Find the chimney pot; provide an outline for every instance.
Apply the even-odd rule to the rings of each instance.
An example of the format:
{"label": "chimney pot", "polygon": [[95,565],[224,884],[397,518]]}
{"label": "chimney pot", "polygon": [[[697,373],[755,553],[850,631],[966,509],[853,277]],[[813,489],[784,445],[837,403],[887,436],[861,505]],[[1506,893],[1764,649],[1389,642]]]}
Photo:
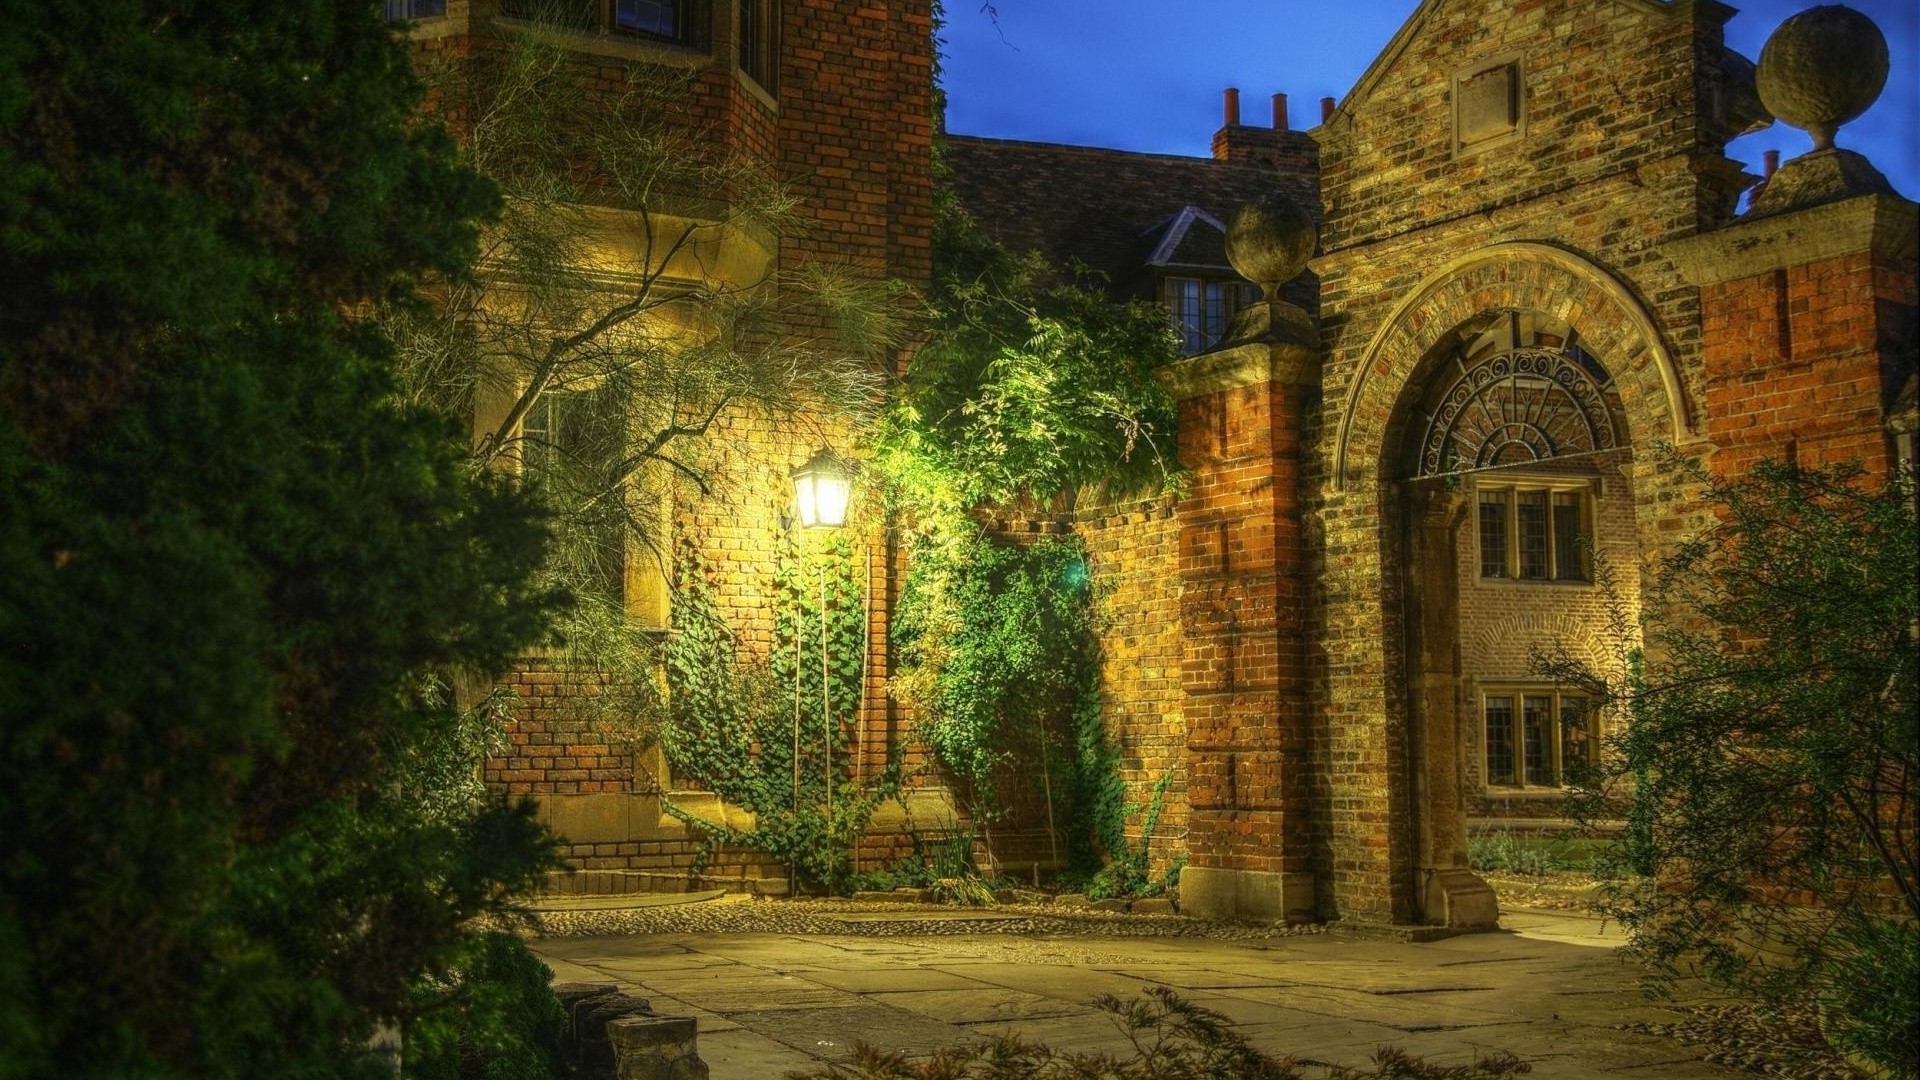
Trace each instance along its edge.
{"label": "chimney pot", "polygon": [[1239,90],[1235,87],[1228,87],[1224,92],[1224,126],[1236,126],[1240,125],[1240,111]]}
{"label": "chimney pot", "polygon": [[1280,131],[1290,131],[1290,125],[1287,94],[1283,93],[1272,94],[1273,128]]}
{"label": "chimney pot", "polygon": [[1329,96],[1320,99],[1321,113],[1321,121],[1323,125],[1331,119],[1336,107],[1336,98]]}

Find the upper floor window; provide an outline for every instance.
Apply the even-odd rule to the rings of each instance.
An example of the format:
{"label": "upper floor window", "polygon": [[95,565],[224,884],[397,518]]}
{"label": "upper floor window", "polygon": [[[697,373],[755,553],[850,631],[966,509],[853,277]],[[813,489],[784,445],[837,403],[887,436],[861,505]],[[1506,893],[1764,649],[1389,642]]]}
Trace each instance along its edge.
{"label": "upper floor window", "polygon": [[1520,481],[1511,485],[1479,484],[1477,524],[1480,578],[1525,581],[1591,582],[1592,495],[1589,484],[1535,485]]}
{"label": "upper floor window", "polygon": [[382,14],[384,19],[389,21],[412,20],[443,16],[445,12],[446,0],[384,0]]}
{"label": "upper floor window", "polygon": [[[662,485],[645,483],[651,475],[631,475],[625,417],[615,395],[595,389],[546,391],[530,406],[521,424],[521,458],[524,476],[540,487],[555,509],[553,556],[564,580],[577,591],[616,606],[632,622],[646,629],[666,629],[669,617],[669,589],[660,553],[670,547],[658,533],[671,527],[666,504]],[[650,544],[635,532],[643,526],[654,542]]]}
{"label": "upper floor window", "polygon": [[536,20],[574,29],[628,34],[696,47],[707,44],[703,15],[706,9],[701,0],[501,0],[501,13],[511,17]]}
{"label": "upper floor window", "polygon": [[777,91],[778,43],[780,12],[778,0],[738,0],[738,68],[770,93]]}
{"label": "upper floor window", "polygon": [[1257,286],[1248,286],[1244,282],[1202,278],[1168,276],[1163,282],[1163,298],[1172,314],[1175,327],[1181,338],[1180,352],[1184,355],[1193,355],[1214,347],[1224,338],[1234,314],[1248,303],[1248,290],[1253,288],[1257,299]]}

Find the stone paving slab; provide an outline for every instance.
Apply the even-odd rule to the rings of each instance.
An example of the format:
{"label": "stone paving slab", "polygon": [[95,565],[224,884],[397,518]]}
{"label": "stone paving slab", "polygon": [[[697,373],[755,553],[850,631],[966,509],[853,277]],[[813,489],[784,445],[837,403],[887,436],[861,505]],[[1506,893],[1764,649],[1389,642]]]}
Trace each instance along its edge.
{"label": "stone paving slab", "polygon": [[[1103,1014],[1091,1013],[1079,1016],[1039,1018],[1034,1020],[993,1022],[976,1025],[968,1030],[982,1037],[1017,1036],[1030,1042],[1043,1043],[1059,1050],[1087,1053],[1102,1052],[1119,1055],[1128,1053],[1130,1045],[1123,1033]],[[722,1080],[716,1073],[714,1080]]]}
{"label": "stone paving slab", "polygon": [[1103,969],[1147,983],[1188,990],[1276,987],[1292,984],[1268,975],[1243,974],[1212,969],[1198,969],[1189,965],[1181,967],[1164,967],[1156,965],[1140,965],[1117,969]]}
{"label": "stone paving slab", "polygon": [[1456,1029],[1508,1022],[1511,1014],[1481,1007],[1480,994],[1452,994],[1432,996],[1399,995],[1388,997],[1321,986],[1303,986],[1267,989],[1255,988],[1219,992],[1221,997],[1238,999],[1320,1016],[1351,1019],[1405,1031],[1431,1030],[1441,1027]]}
{"label": "stone paving slab", "polygon": [[1138,993],[1143,985],[1140,980],[1128,975],[1068,965],[1059,966],[1030,964],[1000,963],[957,966],[941,966],[943,970],[1012,991],[1024,992],[1075,1004],[1084,1004],[1102,993],[1130,997]]}
{"label": "stone paving slab", "polygon": [[978,1038],[964,1028],[884,1004],[864,1003],[844,1008],[804,1008],[760,1011],[741,1018],[742,1024],[759,1034],[820,1061],[846,1061],[852,1057],[856,1040],[888,1051],[922,1055]]}
{"label": "stone paving slab", "polygon": [[745,1028],[738,1027],[711,1036],[703,1024],[698,1034],[698,1052],[709,1067],[711,1080],[772,1080],[786,1075],[790,1070],[801,1069],[818,1063],[819,1058]]}
{"label": "stone paving slab", "polygon": [[892,968],[808,968],[794,969],[794,973],[824,985],[861,994],[893,993],[919,991],[979,990],[991,985],[974,978],[933,968],[915,966]]}
{"label": "stone paving slab", "polygon": [[998,987],[974,989],[891,992],[876,996],[890,1004],[957,1025],[971,1025],[999,1021],[1013,1021],[1082,1014],[1094,1011],[1085,1005]]}
{"label": "stone paving slab", "polygon": [[715,1080],[769,1080],[811,1063],[844,1060],[856,1038],[890,1050],[922,1053],[966,1039],[1013,1033],[1065,1049],[1123,1052],[1130,1044],[1109,1018],[1087,1006],[1101,992],[1133,1000],[1148,986],[1174,985],[1184,998],[1227,1015],[1254,1044],[1271,1053],[1311,1061],[1361,1065],[1382,1045],[1397,1045],[1440,1063],[1461,1063],[1498,1049],[1538,1063],[1534,1074],[1559,1080],[1733,1078],[1742,1074],[1703,1062],[1704,1049],[1616,1030],[1615,1024],[1662,1014],[1638,995],[1632,972],[1612,959],[1615,944],[1595,920],[1525,912],[1509,918],[1517,930],[1422,944],[1328,934],[1246,942],[1187,936],[1171,938],[998,934],[895,936],[743,933],[537,940],[533,946],[563,980],[610,981],[701,1021],[700,1048]]}

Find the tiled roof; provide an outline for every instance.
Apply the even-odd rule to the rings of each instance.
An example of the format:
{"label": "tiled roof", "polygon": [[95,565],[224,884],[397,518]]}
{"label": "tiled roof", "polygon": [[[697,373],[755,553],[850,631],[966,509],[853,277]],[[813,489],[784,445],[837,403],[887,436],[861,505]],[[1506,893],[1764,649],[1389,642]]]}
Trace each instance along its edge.
{"label": "tiled roof", "polygon": [[[1156,254],[1174,265],[1226,267],[1221,235],[1200,213],[1224,223],[1242,205],[1278,186],[1317,214],[1317,192],[1310,177],[1284,176],[1272,168],[1197,158],[963,136],[947,136],[945,156],[953,192],[988,233],[1015,251],[1039,250],[1062,265],[1076,260],[1106,275],[1117,291],[1136,292],[1141,272]],[[1156,251],[1170,238],[1171,250]]]}

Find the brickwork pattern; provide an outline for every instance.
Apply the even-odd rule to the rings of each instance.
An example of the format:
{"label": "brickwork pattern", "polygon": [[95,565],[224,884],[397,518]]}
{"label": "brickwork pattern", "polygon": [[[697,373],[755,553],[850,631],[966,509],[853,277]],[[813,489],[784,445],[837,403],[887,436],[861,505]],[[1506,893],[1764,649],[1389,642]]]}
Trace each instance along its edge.
{"label": "brickwork pattern", "polygon": [[1298,505],[1302,388],[1276,383],[1261,383],[1188,399],[1180,404],[1180,457],[1196,478],[1180,509],[1180,619],[1184,638],[1181,676],[1187,736],[1190,864],[1201,867],[1272,872],[1309,871],[1308,770],[1310,743],[1305,646],[1306,598],[1300,575],[1305,552]]}
{"label": "brickwork pattern", "polygon": [[1170,504],[1160,501],[1139,504],[1102,506],[1077,513],[1077,530],[1088,547],[1101,631],[1103,710],[1109,733],[1118,745],[1127,803],[1143,809],[1128,818],[1127,834],[1130,844],[1140,845],[1146,809],[1161,778],[1172,770],[1155,831],[1147,840],[1151,874],[1159,876],[1186,850],[1189,818],[1185,755],[1186,737],[1181,681],[1182,627],[1180,622],[1179,527]]}
{"label": "brickwork pattern", "polygon": [[1737,474],[1762,457],[1789,457],[1809,467],[1859,460],[1876,476],[1886,476],[1893,461],[1881,418],[1912,365],[1915,268],[1861,251],[1701,288],[1707,338],[1704,360],[1708,374],[1706,399],[1716,451],[1712,467],[1726,475]]}
{"label": "brickwork pattern", "polygon": [[[1327,815],[1322,836],[1335,909],[1378,917],[1408,918],[1416,906],[1405,770],[1404,557],[1395,480],[1409,414],[1451,330],[1482,314],[1510,310],[1547,312],[1572,326],[1617,382],[1634,451],[1635,540],[1648,556],[1680,529],[1689,494],[1652,450],[1658,440],[1689,442],[1702,391],[1698,294],[1660,254],[1660,244],[1728,221],[1742,179],[1719,153],[1726,131],[1713,85],[1725,68],[1718,9],[1554,2],[1516,5],[1484,0],[1434,5],[1404,50],[1386,57],[1319,135],[1325,216],[1319,272],[1328,346],[1321,420],[1332,434],[1310,467],[1323,546],[1315,569],[1323,607],[1318,631],[1327,666],[1323,694]],[[1523,90],[1524,137],[1478,153],[1456,151],[1452,128],[1453,78],[1514,57]],[[1577,254],[1569,257],[1472,258],[1504,241],[1526,241]],[[1424,298],[1399,311],[1425,284]]]}
{"label": "brickwork pattern", "polygon": [[1469,818],[1559,817],[1562,795],[1558,788],[1514,794],[1485,786],[1483,693],[1487,685],[1542,685],[1544,680],[1531,669],[1535,649],[1561,647],[1599,672],[1618,675],[1623,645],[1608,638],[1607,621],[1612,603],[1631,613],[1640,609],[1640,582],[1636,514],[1631,488],[1631,456],[1622,450],[1580,463],[1577,475],[1597,474],[1602,490],[1593,503],[1594,560],[1625,571],[1617,576],[1611,599],[1599,584],[1488,581],[1481,578],[1475,525],[1470,515],[1461,524],[1457,545],[1458,639],[1463,676],[1458,685],[1457,714],[1460,718]]}
{"label": "brickwork pattern", "polygon": [[591,672],[569,670],[565,663],[548,656],[528,656],[499,680],[516,698],[515,719],[508,732],[509,750],[502,756],[485,761],[483,777],[489,787],[514,794],[547,795],[634,791],[634,759],[621,734],[591,719],[583,706],[603,691],[599,678]]}

